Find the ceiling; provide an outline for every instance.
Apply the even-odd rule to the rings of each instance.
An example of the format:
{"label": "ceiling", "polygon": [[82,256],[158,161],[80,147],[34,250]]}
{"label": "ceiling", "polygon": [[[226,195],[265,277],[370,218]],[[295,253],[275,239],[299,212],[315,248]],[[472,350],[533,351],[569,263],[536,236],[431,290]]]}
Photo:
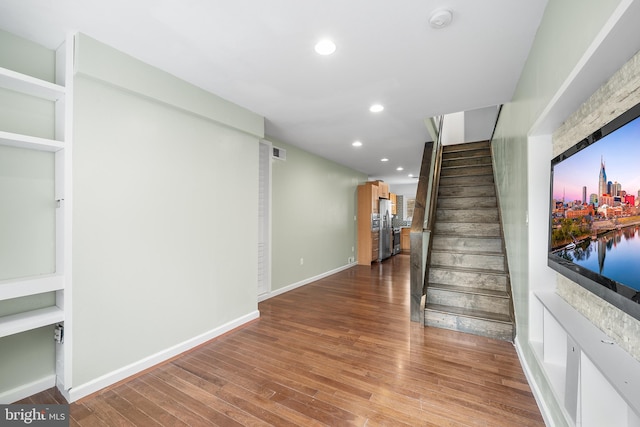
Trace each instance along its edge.
{"label": "ceiling", "polygon": [[[266,118],[266,133],[269,138],[291,144],[393,184],[416,183],[408,174],[418,174],[424,142],[431,140],[423,120],[432,116],[465,111],[465,140],[488,138],[493,128],[498,105],[508,102],[512,97],[546,5],[546,0],[515,1],[511,0],[348,0],[1,0],[0,5],[0,28],[54,49],[63,41],[67,31],[79,31],[259,114]],[[444,8],[453,11],[453,22],[444,29],[433,29],[428,23],[431,13]],[[314,43],[323,38],[331,38],[338,47],[333,55],[321,56],[314,52]],[[371,113],[368,108],[376,102],[385,106],[383,112]],[[357,149],[350,144],[358,139],[363,145]]]}

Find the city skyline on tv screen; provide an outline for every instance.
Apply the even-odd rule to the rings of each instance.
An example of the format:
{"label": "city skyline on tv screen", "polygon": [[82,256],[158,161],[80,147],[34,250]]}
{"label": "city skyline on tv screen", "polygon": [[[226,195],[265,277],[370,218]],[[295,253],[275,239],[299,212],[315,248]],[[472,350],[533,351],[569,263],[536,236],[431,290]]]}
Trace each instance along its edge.
{"label": "city skyline on tv screen", "polygon": [[590,194],[597,194],[599,199],[598,188],[601,161],[604,165],[608,181],[621,184],[621,189],[627,193],[637,198],[640,187],[640,168],[638,164],[640,160],[640,117],[635,119],[570,157],[555,165],[553,175],[553,192],[552,197],[556,200],[563,200],[567,202],[583,199],[583,186],[587,187],[586,195],[588,204]]}

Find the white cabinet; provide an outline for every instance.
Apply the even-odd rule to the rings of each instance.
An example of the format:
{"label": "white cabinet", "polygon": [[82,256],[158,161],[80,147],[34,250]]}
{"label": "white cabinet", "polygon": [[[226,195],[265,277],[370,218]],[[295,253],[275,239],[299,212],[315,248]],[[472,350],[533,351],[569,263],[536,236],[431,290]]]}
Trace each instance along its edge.
{"label": "white cabinet", "polygon": [[567,418],[576,426],[587,427],[611,426],[622,427],[640,427],[640,363],[617,345],[607,336],[554,292],[538,292],[532,297],[531,330],[531,346]]}
{"label": "white cabinet", "polygon": [[[46,293],[55,292],[55,306],[42,308],[0,317],[0,337],[16,334],[44,326],[63,323],[66,330],[70,328],[71,246],[71,219],[69,210],[71,198],[70,178],[71,170],[71,124],[72,99],[71,92],[73,56],[73,38],[71,37],[56,52],[56,84],[0,67],[0,87],[15,92],[50,101],[54,104],[55,118],[54,140],[31,135],[11,132],[0,128],[0,145],[15,147],[31,150],[53,152],[55,161],[55,207],[55,273],[0,281],[0,301],[4,301]],[[69,354],[65,354],[65,347],[70,349],[70,342],[56,345],[56,382],[62,388],[70,388],[70,363]]]}

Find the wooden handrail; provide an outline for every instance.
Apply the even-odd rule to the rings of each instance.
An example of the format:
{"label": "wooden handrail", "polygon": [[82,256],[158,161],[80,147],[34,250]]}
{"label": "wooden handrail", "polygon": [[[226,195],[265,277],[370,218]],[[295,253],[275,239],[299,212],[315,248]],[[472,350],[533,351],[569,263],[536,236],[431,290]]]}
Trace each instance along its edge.
{"label": "wooden handrail", "polygon": [[410,312],[412,321],[421,322],[423,318],[423,297],[425,293],[425,279],[431,242],[432,227],[434,222],[440,166],[441,152],[441,144],[440,137],[442,129],[442,117],[440,119],[437,142],[427,142],[424,149],[413,214],[410,236]]}

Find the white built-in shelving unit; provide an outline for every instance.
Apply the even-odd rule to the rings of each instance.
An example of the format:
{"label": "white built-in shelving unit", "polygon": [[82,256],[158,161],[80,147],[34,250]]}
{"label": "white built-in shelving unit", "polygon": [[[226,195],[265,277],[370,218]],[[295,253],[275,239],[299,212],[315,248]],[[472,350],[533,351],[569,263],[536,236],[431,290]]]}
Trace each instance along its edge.
{"label": "white built-in shelving unit", "polygon": [[[0,129],[0,145],[16,147],[26,149],[53,152],[55,157],[56,241],[55,258],[56,256],[55,272],[51,274],[0,281],[0,302],[32,295],[52,292],[56,292],[56,304],[53,306],[0,317],[0,338],[49,325],[63,324],[66,331],[70,328],[71,307],[70,302],[71,272],[71,214],[66,206],[71,206],[70,201],[72,105],[73,37],[69,37],[66,41],[56,52],[56,84],[8,69],[0,67],[0,88],[55,102],[55,139],[42,138],[31,135],[11,133]],[[65,347],[70,348],[68,332],[64,342],[56,345],[56,382],[61,389],[70,388],[70,355],[64,352]]]}
{"label": "white built-in shelving unit", "polygon": [[532,298],[530,344],[567,419],[576,426],[587,427],[615,426],[620,427],[640,427],[640,363],[616,344],[606,335],[553,291],[535,292]]}

